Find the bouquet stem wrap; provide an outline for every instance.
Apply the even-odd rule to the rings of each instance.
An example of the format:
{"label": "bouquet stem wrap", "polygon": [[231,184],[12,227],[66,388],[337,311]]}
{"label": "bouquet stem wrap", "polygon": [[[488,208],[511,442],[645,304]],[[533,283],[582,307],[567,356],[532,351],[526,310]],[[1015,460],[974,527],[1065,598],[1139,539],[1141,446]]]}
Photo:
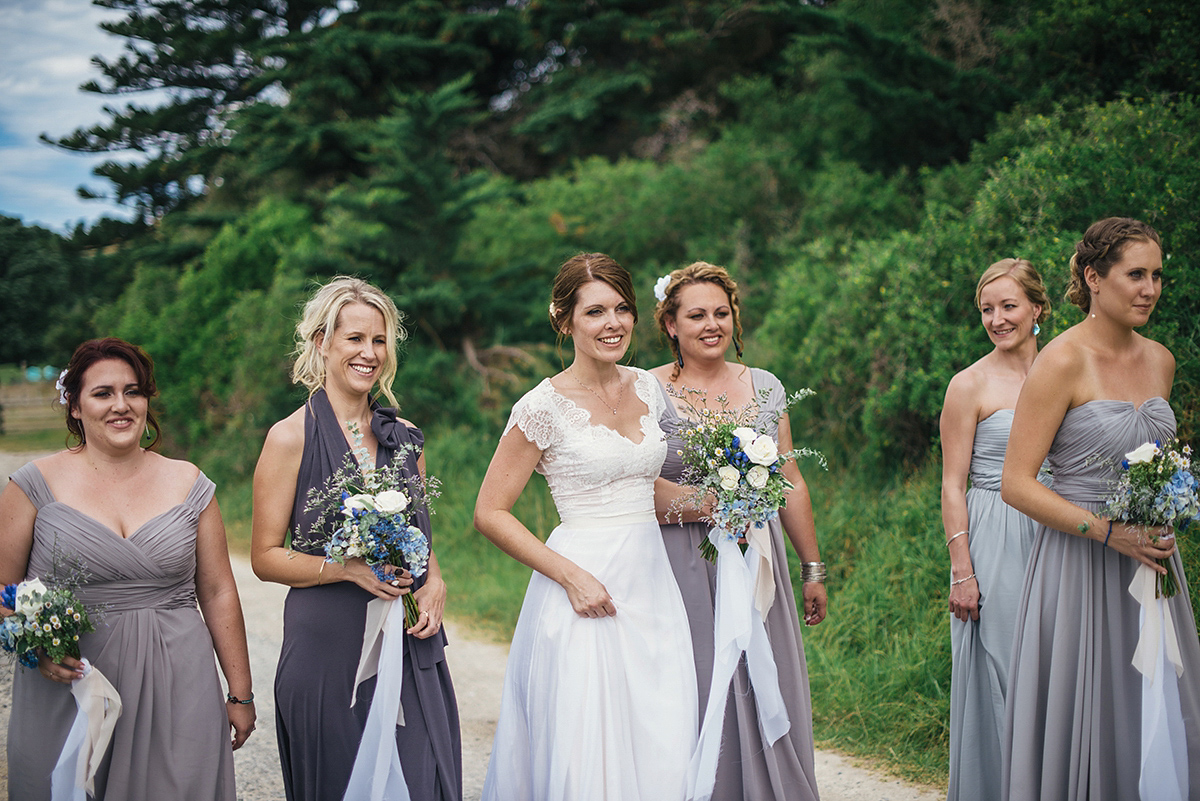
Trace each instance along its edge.
{"label": "bouquet stem wrap", "polygon": [[402,769],[396,743],[395,726],[404,724],[403,709],[400,702],[403,671],[405,623],[405,604],[376,598],[368,603],[363,647],[352,693],[352,707],[359,684],[372,676],[377,676],[375,692],[344,799],[348,801],[409,801],[410,797]]}
{"label": "bouquet stem wrap", "polygon": [[1139,565],[1128,591],[1141,605],[1139,638],[1132,664],[1142,675],[1141,741],[1139,792],[1141,799],[1160,801],[1182,801],[1186,798],[1189,779],[1186,746],[1186,734],[1179,714],[1180,700],[1177,679],[1183,672],[1182,660],[1168,601],[1157,594],[1158,574],[1147,565]]}
{"label": "bouquet stem wrap", "polygon": [[762,617],[754,601],[760,558],[753,539],[744,556],[734,539],[721,529],[713,529],[708,537],[718,551],[714,631],[714,665],[706,710],[697,745],[689,767],[687,798],[691,801],[709,801],[714,787],[729,684],[744,652],[758,711],[758,722],[763,741],[770,746],[790,729],[790,723],[779,687],[778,674]]}
{"label": "bouquet stem wrap", "polygon": [[83,658],[84,676],[72,682],[71,691],[77,706],[77,713],[59,758],[51,774],[51,801],[85,801],[85,796],[94,794],[94,778],[106,751],[116,723],[121,714],[122,706],[118,692],[102,673]]}

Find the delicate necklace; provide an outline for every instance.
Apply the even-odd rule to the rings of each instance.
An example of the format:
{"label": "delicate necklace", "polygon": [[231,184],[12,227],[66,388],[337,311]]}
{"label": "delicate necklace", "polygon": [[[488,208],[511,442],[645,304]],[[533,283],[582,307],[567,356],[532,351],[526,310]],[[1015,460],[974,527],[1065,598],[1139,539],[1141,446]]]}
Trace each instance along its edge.
{"label": "delicate necklace", "polygon": [[615,416],[623,398],[624,385],[618,373],[620,389],[617,401],[615,405],[610,404],[592,388],[585,384],[574,374],[573,369],[568,370],[579,385],[599,399],[612,413]]}

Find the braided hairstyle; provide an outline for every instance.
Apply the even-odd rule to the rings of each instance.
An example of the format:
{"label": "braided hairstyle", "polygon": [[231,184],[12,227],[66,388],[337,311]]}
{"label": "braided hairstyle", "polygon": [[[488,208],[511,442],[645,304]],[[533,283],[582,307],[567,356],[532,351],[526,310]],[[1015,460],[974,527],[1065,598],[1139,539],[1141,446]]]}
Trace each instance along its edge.
{"label": "braided hairstyle", "polygon": [[657,303],[653,317],[662,335],[666,337],[676,361],[670,380],[677,381],[682,364],[678,340],[669,336],[666,326],[666,319],[673,318],[678,312],[680,303],[679,296],[681,288],[689,285],[706,282],[712,283],[724,290],[727,296],[733,319],[735,350],[740,363],[743,351],[742,332],[740,317],[740,302],[737,283],[725,268],[705,262],[694,262],[688,266],[672,271],[664,291],[665,298]]}
{"label": "braided hairstyle", "polygon": [[1091,292],[1085,280],[1086,267],[1092,267],[1102,279],[1106,277],[1111,267],[1120,261],[1127,245],[1133,242],[1153,242],[1161,248],[1161,241],[1158,233],[1149,225],[1136,219],[1120,217],[1110,217],[1095,222],[1086,231],[1082,240],[1077,243],[1070,261],[1071,275],[1065,298],[1086,313],[1090,310]]}

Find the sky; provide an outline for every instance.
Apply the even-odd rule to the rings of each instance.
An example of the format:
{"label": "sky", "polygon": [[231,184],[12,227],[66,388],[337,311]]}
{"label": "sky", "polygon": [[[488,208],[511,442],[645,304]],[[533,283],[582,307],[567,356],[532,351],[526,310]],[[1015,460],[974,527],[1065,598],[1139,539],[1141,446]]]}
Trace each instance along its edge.
{"label": "sky", "polygon": [[81,220],[88,224],[104,215],[129,219],[130,211],[112,201],[79,199],[75,189],[82,184],[97,192],[109,191],[108,181],[93,176],[90,169],[107,158],[128,159],[130,154],[76,154],[40,142],[39,133],[59,137],[107,120],[101,109],[105,104],[123,106],[127,98],[80,92],[78,86],[101,75],[89,60],[97,54],[110,59],[119,55],[124,41],[99,29],[99,22],[121,20],[122,14],[93,6],[89,0],[0,0],[0,214],[64,233]]}

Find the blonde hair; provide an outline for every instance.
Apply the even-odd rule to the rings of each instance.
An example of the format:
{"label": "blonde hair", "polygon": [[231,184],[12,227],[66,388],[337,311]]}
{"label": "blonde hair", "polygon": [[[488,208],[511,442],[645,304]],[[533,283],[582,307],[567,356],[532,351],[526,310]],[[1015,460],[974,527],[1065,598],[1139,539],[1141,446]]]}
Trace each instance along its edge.
{"label": "blonde hair", "polygon": [[686,286],[703,282],[713,283],[725,291],[732,312],[734,341],[737,357],[740,363],[743,350],[738,285],[725,268],[705,262],[695,262],[687,266],[672,271],[664,291],[664,299],[658,302],[655,308],[654,319],[661,333],[667,340],[676,361],[670,380],[674,381],[678,378],[681,365],[681,355],[677,339],[669,336],[666,326],[666,319],[675,317],[679,309],[679,291]]}
{"label": "blonde hair", "polygon": [[975,306],[981,310],[981,293],[987,285],[1002,277],[1011,277],[1022,290],[1031,304],[1041,306],[1041,312],[1034,321],[1038,323],[1044,322],[1050,311],[1050,305],[1045,286],[1039,273],[1027,260],[1016,258],[1007,258],[996,262],[987,268],[979,279],[975,294]]}
{"label": "blonde hair", "polygon": [[318,288],[306,304],[295,331],[296,344],[292,372],[292,382],[304,385],[308,389],[310,396],[323,386],[326,378],[324,356],[317,342],[318,336],[330,337],[336,329],[340,313],[348,304],[359,303],[380,311],[384,321],[386,338],[385,356],[378,382],[379,391],[392,406],[399,406],[391,387],[397,370],[396,345],[408,336],[401,324],[402,317],[390,297],[377,287],[363,280],[346,276],[338,276]]}
{"label": "blonde hair", "polygon": [[1127,245],[1132,242],[1153,242],[1161,248],[1161,240],[1156,230],[1147,224],[1133,218],[1111,217],[1094,222],[1086,231],[1082,240],[1076,244],[1075,251],[1070,260],[1070,282],[1065,298],[1086,313],[1090,310],[1091,291],[1085,280],[1085,269],[1091,266],[1101,278],[1106,277],[1112,266],[1120,261]]}

